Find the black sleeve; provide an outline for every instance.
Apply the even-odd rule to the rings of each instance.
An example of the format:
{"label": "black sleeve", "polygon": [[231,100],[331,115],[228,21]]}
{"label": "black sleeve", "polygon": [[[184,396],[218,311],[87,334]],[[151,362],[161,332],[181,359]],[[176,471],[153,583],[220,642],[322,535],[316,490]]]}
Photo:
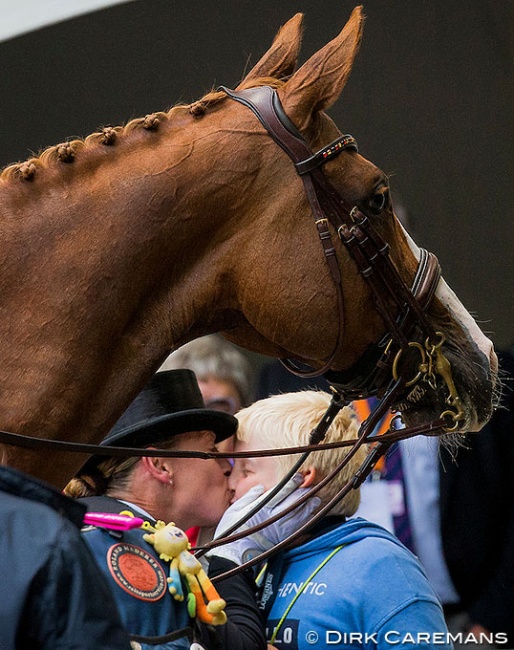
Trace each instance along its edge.
{"label": "black sleeve", "polygon": [[[227,603],[225,610],[229,619],[225,625],[213,627],[203,628],[201,642],[211,650],[266,650],[267,645],[263,620],[256,603],[254,574],[250,569],[227,579],[215,582],[215,586],[219,594]],[[235,563],[223,558],[212,556],[208,573],[211,578],[235,567]]]}
{"label": "black sleeve", "polygon": [[504,372],[505,391],[501,405],[481,432],[469,434],[464,447],[458,449],[457,462],[451,463],[448,450],[442,450],[442,458],[446,457],[445,471],[441,473],[441,494],[442,538],[445,557],[453,582],[470,617],[472,623],[479,624],[494,633],[506,633],[508,637],[507,647],[514,647],[514,501],[512,497],[514,490],[514,357],[507,353],[500,353],[500,367]]}

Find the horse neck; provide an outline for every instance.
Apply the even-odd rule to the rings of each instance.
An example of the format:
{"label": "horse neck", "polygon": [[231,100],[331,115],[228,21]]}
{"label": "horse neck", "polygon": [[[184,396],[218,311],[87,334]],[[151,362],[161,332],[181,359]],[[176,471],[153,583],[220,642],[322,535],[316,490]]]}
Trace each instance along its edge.
{"label": "horse neck", "polygon": [[[217,330],[213,300],[222,301],[217,282],[224,273],[224,246],[217,247],[208,241],[215,238],[215,214],[200,214],[207,204],[198,197],[209,177],[195,178],[194,141],[184,130],[173,130],[168,134],[135,133],[114,149],[77,157],[73,164],[39,170],[32,184],[15,179],[1,188],[8,212],[3,220],[4,242],[11,242],[3,272],[1,295],[3,316],[0,331],[10,345],[1,349],[3,412],[0,428],[56,438],[65,437],[97,442],[173,346],[204,332]],[[195,332],[195,323],[202,319],[203,332]],[[210,245],[208,265],[203,254]]]}
{"label": "horse neck", "polygon": [[[201,257],[208,236],[212,236],[216,214],[206,214],[202,194],[209,194],[207,168],[202,178],[196,178],[197,167],[193,154],[194,138],[179,120],[179,125],[163,124],[162,133],[149,133],[143,130],[133,131],[115,147],[85,152],[71,165],[59,165],[40,170],[33,184],[18,181],[2,189],[7,199],[5,228],[11,242],[10,268],[12,277],[22,278],[25,286],[37,285],[39,297],[49,295],[61,305],[53,287],[59,283],[67,290],[66,309],[71,310],[75,304],[89,301],[93,291],[99,300],[124,298],[118,304],[119,317],[132,314],[133,309],[152,294],[161,292],[161,285],[180,287]],[[192,325],[187,314],[176,314],[186,319],[183,325],[178,321],[174,326],[177,338]],[[2,299],[10,292],[4,276]],[[196,287],[188,287],[190,299],[195,300]],[[106,311],[111,311],[112,303],[104,305]],[[102,305],[95,305],[97,312],[102,312]],[[205,298],[203,289],[198,286],[198,292]],[[26,250],[26,241],[30,241],[30,249]],[[77,272],[69,273],[73,266]]]}

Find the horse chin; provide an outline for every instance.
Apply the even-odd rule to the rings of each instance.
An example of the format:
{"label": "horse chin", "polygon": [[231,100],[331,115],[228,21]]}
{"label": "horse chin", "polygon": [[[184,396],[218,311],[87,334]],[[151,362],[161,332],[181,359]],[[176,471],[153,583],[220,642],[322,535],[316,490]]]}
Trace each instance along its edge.
{"label": "horse chin", "polygon": [[[393,405],[393,409],[401,414],[402,419],[406,427],[416,427],[440,420],[443,413],[449,409],[441,390],[434,391],[428,386],[418,383],[412,387],[402,400]],[[463,419],[459,422],[458,431],[466,430],[470,424],[469,418],[466,414]],[[433,435],[441,435],[445,430],[439,427],[433,430]],[[448,418],[448,429],[453,425],[450,418]]]}

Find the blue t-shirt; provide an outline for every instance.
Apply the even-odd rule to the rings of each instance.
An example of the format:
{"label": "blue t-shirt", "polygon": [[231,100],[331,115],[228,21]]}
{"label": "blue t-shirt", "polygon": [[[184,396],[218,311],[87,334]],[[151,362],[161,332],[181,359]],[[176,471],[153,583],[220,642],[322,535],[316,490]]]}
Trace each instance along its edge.
{"label": "blue t-shirt", "polygon": [[390,650],[396,646],[401,650],[418,647],[447,650],[453,647],[449,636],[441,606],[417,558],[386,530],[357,517],[331,529],[312,540],[271,560],[263,580],[261,604],[266,613],[268,641],[282,650],[323,650],[334,647],[338,650],[361,648]]}

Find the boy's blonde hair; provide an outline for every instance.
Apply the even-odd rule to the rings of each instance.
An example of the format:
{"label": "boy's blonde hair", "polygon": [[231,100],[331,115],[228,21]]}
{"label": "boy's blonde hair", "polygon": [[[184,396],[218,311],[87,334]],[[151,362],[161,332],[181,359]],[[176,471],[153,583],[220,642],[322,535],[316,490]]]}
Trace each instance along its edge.
{"label": "boy's blonde hair", "polygon": [[[310,434],[323,417],[331,401],[331,396],[323,391],[308,390],[272,396],[258,401],[235,414],[239,424],[236,436],[239,441],[247,442],[256,435],[264,448],[284,448],[308,445]],[[349,407],[343,407],[329,427],[323,443],[356,439],[359,426],[354,410]],[[301,469],[305,469],[310,466],[316,467],[318,479],[323,478],[332,472],[348,453],[350,448],[345,447],[323,451],[311,452]],[[317,493],[324,505],[332,498],[354,474],[365,458],[369,448],[364,445],[330,483]],[[357,510],[360,500],[360,490],[353,490],[330,511],[334,513],[350,516]],[[278,467],[278,477],[282,477],[291,469],[298,458],[297,454],[274,457]]]}

